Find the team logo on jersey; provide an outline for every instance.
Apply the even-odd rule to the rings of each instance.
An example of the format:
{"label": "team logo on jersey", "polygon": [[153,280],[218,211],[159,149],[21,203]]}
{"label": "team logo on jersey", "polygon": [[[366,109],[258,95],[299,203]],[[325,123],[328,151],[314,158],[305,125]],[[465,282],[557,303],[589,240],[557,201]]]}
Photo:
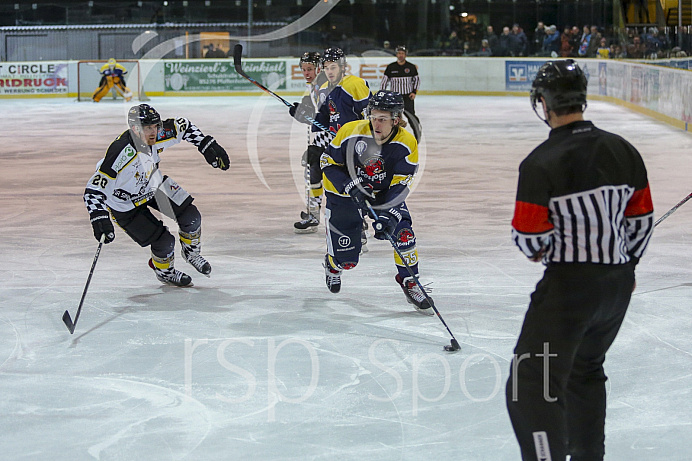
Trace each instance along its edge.
{"label": "team logo on jersey", "polygon": [[351,241],[351,239],[347,236],[344,235],[344,236],[339,237],[338,242],[341,247],[347,247],[350,245]]}
{"label": "team logo on jersey", "polygon": [[404,73],[408,74],[409,72],[410,74],[410,70],[411,69],[408,68],[404,69]]}

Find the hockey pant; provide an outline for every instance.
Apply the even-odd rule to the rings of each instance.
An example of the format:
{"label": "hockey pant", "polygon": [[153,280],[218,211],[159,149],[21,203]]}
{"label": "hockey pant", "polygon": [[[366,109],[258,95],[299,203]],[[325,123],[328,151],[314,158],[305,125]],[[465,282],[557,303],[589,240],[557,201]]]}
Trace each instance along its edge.
{"label": "hockey pant", "polygon": [[569,453],[573,461],[602,460],[604,455],[604,430],[606,406],[606,377],[603,367],[606,353],[616,336],[625,316],[634,284],[634,265],[598,265],[582,263],[549,265],[533,293],[515,349],[506,391],[506,401],[511,421],[520,447],[523,460],[541,460],[564,461]]}
{"label": "hockey pant", "polygon": [[[327,192],[326,197],[325,223],[327,234],[327,252],[341,269],[351,269],[357,265],[361,248],[361,234],[363,223],[363,214],[350,197],[343,197]],[[403,257],[416,275],[418,272],[418,257],[415,245],[415,235],[412,228],[412,219],[404,202],[398,210],[402,213],[402,218],[392,235],[397,246]],[[398,272],[402,278],[410,277],[409,273],[400,257],[394,251],[394,257]],[[377,200],[373,205],[377,211]]]}
{"label": "hockey pant", "polygon": [[116,76],[103,76],[101,79],[99,88],[93,94],[92,98],[95,102],[99,102],[114,86],[118,92],[126,101],[130,101],[133,95],[129,88],[126,87],[124,79]]}
{"label": "hockey pant", "polygon": [[[199,241],[201,226],[201,216],[196,206],[192,204],[193,198],[183,190],[185,198],[181,200],[179,204],[169,198],[158,189],[156,198],[126,212],[111,211],[114,221],[138,244],[143,247],[151,246],[152,258],[158,261],[167,261],[172,263],[174,253],[175,239],[161,220],[154,215],[150,209],[156,210],[177,221],[179,228],[179,237],[184,247],[188,245],[192,251],[199,252]],[[167,178],[164,184],[168,184],[170,180]]]}

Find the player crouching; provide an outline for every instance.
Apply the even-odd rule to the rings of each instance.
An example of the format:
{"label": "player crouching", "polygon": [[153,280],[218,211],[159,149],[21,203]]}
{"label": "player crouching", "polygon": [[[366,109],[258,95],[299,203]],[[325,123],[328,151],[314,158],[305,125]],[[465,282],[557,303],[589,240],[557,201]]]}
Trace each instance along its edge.
{"label": "player crouching", "polygon": [[210,136],[206,136],[186,118],[170,118],[163,121],[155,109],[145,104],[131,107],[128,113],[129,129],[121,134],[109,147],[103,159],[98,162],[96,171],[88,182],[84,195],[95,237],[98,241],[105,234],[105,243],[109,243],[116,238],[110,216],[138,245],[152,249],[149,264],[161,282],[178,286],[191,286],[192,277],[174,268],[174,255],[175,239],[161,220],[157,219],[150,209],[158,210],[178,223],[183,258],[202,274],[209,276],[212,267],[201,254],[201,216],[196,206],[192,204],[193,198],[178,184],[159,170],[160,155],[165,148],[179,143],[184,140],[195,145],[211,166],[225,170],[229,169],[229,158],[224,149]]}
{"label": "player crouching", "polygon": [[403,98],[399,93],[388,91],[378,91],[370,100],[367,108],[368,118],[344,124],[321,158],[326,196],[325,222],[327,230],[327,252],[325,259],[326,284],[332,293],[340,292],[342,271],[351,269],[357,265],[361,246],[361,227],[370,203],[379,217],[373,224],[375,239],[386,240],[388,235],[392,237],[404,260],[395,252],[395,262],[398,272],[395,278],[405,294],[408,302],[414,304],[418,311],[433,315],[430,302],[408,271],[407,264],[414,274],[418,275],[418,256],[416,248],[411,216],[404,201],[409,192],[418,168],[418,147],[414,136],[404,129],[406,123],[402,118],[404,106]]}

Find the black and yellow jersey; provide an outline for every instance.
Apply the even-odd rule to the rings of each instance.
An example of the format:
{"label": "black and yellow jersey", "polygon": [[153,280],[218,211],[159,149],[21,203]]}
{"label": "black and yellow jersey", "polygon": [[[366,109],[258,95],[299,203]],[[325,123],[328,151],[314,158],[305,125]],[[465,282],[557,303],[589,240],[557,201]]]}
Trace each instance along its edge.
{"label": "black and yellow jersey", "polygon": [[418,147],[414,136],[403,128],[395,127],[396,133],[384,144],[378,145],[373,137],[372,128],[368,120],[360,120],[348,123],[340,129],[321,158],[321,166],[324,176],[324,188],[327,193],[348,197],[348,193],[344,191],[346,185],[355,180],[360,181],[364,187],[371,187],[378,203],[387,203],[391,206],[400,205],[408,194],[418,168]]}

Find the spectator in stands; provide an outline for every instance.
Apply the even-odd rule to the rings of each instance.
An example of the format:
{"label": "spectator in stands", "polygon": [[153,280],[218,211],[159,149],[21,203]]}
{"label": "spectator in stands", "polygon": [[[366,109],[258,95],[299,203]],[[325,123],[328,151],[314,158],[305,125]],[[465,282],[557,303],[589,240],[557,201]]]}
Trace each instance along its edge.
{"label": "spectator in stands", "polygon": [[487,26],[485,36],[483,37],[488,43],[489,48],[492,50],[493,56],[501,56],[498,54],[499,50],[499,40],[497,36],[494,32],[493,25]]}
{"label": "spectator in stands", "polygon": [[560,50],[561,41],[560,39],[560,35],[557,31],[557,27],[555,25],[551,25],[547,30],[543,43],[542,56],[557,57]]}
{"label": "spectator in stands", "polygon": [[657,59],[659,54],[664,50],[668,48],[667,43],[664,37],[659,35],[658,29],[652,26],[644,36],[644,44],[646,48],[645,56],[649,59]]}
{"label": "spectator in stands", "polygon": [[641,43],[641,40],[639,36],[633,36],[633,42],[627,46],[627,58],[632,59],[641,59],[645,56],[646,49],[645,45]]}
{"label": "spectator in stands", "polygon": [[511,56],[510,45],[511,30],[508,26],[504,26],[502,33],[499,38],[499,46],[497,52],[494,56]]}
{"label": "spectator in stands", "polygon": [[519,25],[515,23],[512,28],[512,34],[510,34],[510,55],[518,57],[523,57],[528,55],[528,39],[522,29]]}
{"label": "spectator in stands", "polygon": [[572,32],[570,26],[565,26],[563,32],[560,37],[560,48],[559,55],[562,57],[569,57],[573,56],[572,37]]}
{"label": "spectator in stands", "polygon": [[593,58],[597,57],[597,51],[600,45],[600,41],[602,37],[601,33],[599,31],[597,26],[592,25],[590,29],[590,38],[589,43],[587,47],[586,53],[586,57],[590,57]]}
{"label": "spectator in stands", "polygon": [[587,52],[591,37],[590,27],[586,25],[583,28],[583,33],[582,33],[578,50],[578,57],[587,57]]}
{"label": "spectator in stands", "polygon": [[570,42],[572,49],[572,53],[571,57],[578,57],[578,52],[581,42],[581,32],[578,26],[574,25],[571,30],[571,35]]}
{"label": "spectator in stands", "polygon": [[680,47],[683,52],[688,56],[692,53],[692,28],[683,25],[681,32],[680,41]]}
{"label": "spectator in stands", "polygon": [[547,30],[546,29],[543,21],[538,21],[537,26],[534,31],[533,46],[533,51],[534,55],[538,56],[539,55],[543,55],[544,49],[544,40],[547,34]]}
{"label": "spectator in stands", "polygon": [[492,56],[492,50],[487,39],[482,39],[481,46],[479,50],[475,52],[470,54],[470,56]]}
{"label": "spectator in stands", "polygon": [[610,55],[610,47],[607,42],[607,40],[604,36],[600,40],[600,44],[598,49],[597,50],[597,56],[595,57],[602,59],[609,59]]}

